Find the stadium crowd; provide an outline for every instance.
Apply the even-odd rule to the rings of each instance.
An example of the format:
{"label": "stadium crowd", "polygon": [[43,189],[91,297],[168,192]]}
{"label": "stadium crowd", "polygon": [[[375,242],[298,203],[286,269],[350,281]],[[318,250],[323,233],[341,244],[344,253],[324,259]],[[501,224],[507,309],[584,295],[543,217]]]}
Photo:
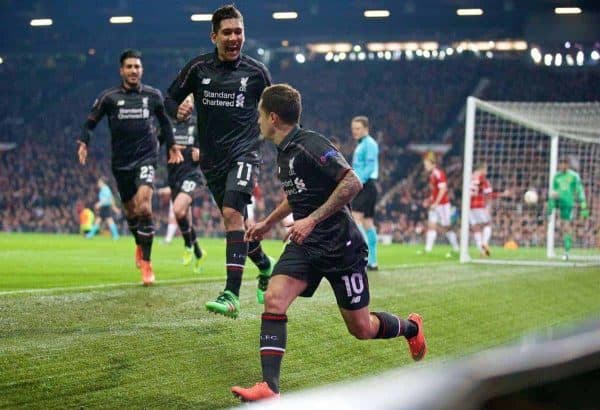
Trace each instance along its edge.
{"label": "stadium crowd", "polygon": [[[350,159],[354,145],[350,132],[350,119],[356,115],[366,115],[370,118],[372,135],[380,144],[380,201],[376,219],[381,236],[395,242],[421,242],[426,215],[423,200],[427,194],[427,180],[417,154],[406,149],[410,143],[445,142],[453,147],[442,163],[449,177],[451,201],[459,208],[462,171],[461,153],[464,124],[453,124],[453,119],[480,80],[485,77],[490,82],[480,95],[482,99],[545,101],[586,101],[599,99],[600,75],[597,69],[549,69],[516,59],[483,60],[471,57],[460,57],[441,62],[428,60],[344,62],[337,64],[314,60],[300,65],[285,59],[270,67],[274,82],[286,82],[301,90],[303,97],[302,124],[339,141],[343,153]],[[0,92],[11,97],[0,100],[0,142],[15,142],[16,149],[0,152],[0,232],[79,232],[75,203],[82,200],[89,208],[96,202],[96,181],[99,176],[110,176],[109,135],[104,122],[99,126],[90,145],[91,160],[85,169],[77,164],[75,140],[97,91],[109,87],[119,82],[115,56],[76,56],[60,58],[34,56],[23,58],[22,64],[0,64]],[[145,72],[143,81],[162,90],[181,67],[188,56],[165,57],[156,52],[144,57]],[[208,191],[203,189],[195,200],[194,221],[198,233],[203,236],[223,236],[221,219]],[[282,196],[273,165],[265,165],[258,180],[263,194],[258,200],[257,212],[259,216],[273,208]],[[506,237],[513,224],[514,215],[503,214],[496,217],[498,225],[494,232],[497,238]],[[155,195],[155,206],[162,233],[167,222],[168,198]],[[266,164],[274,164],[275,148],[264,144],[262,149]],[[158,187],[166,184],[166,168],[163,161],[157,180]],[[440,136],[449,128],[454,129],[443,142]],[[523,229],[531,229],[531,225],[523,215]],[[114,180],[109,179],[109,184],[115,192]]]}

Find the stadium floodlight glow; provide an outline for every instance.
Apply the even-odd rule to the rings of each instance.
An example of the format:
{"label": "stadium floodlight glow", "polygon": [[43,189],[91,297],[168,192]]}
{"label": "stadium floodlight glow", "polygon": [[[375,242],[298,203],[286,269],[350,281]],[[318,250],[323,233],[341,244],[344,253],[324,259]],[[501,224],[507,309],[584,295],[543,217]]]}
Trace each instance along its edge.
{"label": "stadium floodlight glow", "polygon": [[555,14],[561,14],[559,15],[570,14],[581,14],[583,10],[579,7],[556,7],[554,10]]}
{"label": "stadium floodlight glow", "polygon": [[351,52],[348,57],[349,57],[350,62],[351,61],[355,61],[357,58],[357,56],[355,52]]}
{"label": "stadium floodlight glow", "polygon": [[3,58],[1,56],[0,58],[0,64],[3,64],[4,62]]}
{"label": "stadium floodlight glow", "polygon": [[131,16],[112,16],[111,18],[110,16],[109,22],[112,24],[128,24],[133,22],[133,17]]}
{"label": "stadium floodlight glow", "polygon": [[298,13],[294,11],[287,11],[283,12],[275,12],[272,14],[272,18],[278,20],[287,20],[294,19],[298,18]]}
{"label": "stadium floodlight glow", "polygon": [[385,60],[391,60],[392,56],[392,55],[391,51],[385,51],[384,56]]}
{"label": "stadium floodlight glow", "polygon": [[413,51],[411,50],[406,50],[405,53],[406,57],[408,60],[412,60],[414,58]]}
{"label": "stadium floodlight glow", "polygon": [[208,22],[212,20],[212,14],[204,13],[200,14],[194,14],[190,16],[191,21],[198,22]]}
{"label": "stadium floodlight glow", "polygon": [[544,63],[546,66],[550,66],[552,63],[553,55],[548,53],[544,55]]}
{"label": "stadium floodlight glow", "polygon": [[525,41],[515,41],[513,44],[513,49],[516,50],[523,51],[527,50],[528,46],[528,43]]}
{"label": "stadium floodlight glow", "polygon": [[492,59],[493,57],[494,56],[492,51],[488,51],[486,52],[486,56],[488,59]]}
{"label": "stadium floodlight glow", "polygon": [[421,43],[412,41],[413,42],[388,42],[384,43],[378,42],[371,42],[366,44],[367,50],[372,52],[387,51],[403,51],[410,50],[414,51],[418,49],[427,50],[433,51],[439,49],[439,43],[434,41],[430,41],[422,42]]}
{"label": "stadium floodlight glow", "polygon": [[337,54],[333,56],[333,61],[334,63],[338,63],[340,60],[339,56]]}
{"label": "stadium floodlight glow", "polygon": [[445,53],[446,55],[451,56],[453,55],[454,51],[455,50],[451,47],[447,47]]}
{"label": "stadium floodlight glow", "polygon": [[340,61],[344,61],[345,60],[347,56],[346,52],[343,52],[339,53],[339,59]]}
{"label": "stadium floodlight glow", "polygon": [[576,56],[576,62],[578,66],[583,66],[585,57],[583,51],[578,51],[577,55]]}
{"label": "stadium floodlight glow", "polygon": [[362,49],[363,48],[359,45],[354,45],[353,50],[355,52],[360,52]]}
{"label": "stadium floodlight glow", "polygon": [[262,48],[258,48],[257,50],[257,54],[261,56],[265,54],[265,50]]}
{"label": "stadium floodlight glow", "polygon": [[596,51],[598,50],[593,50],[590,56],[592,60],[596,61],[600,60],[600,52]]}
{"label": "stadium floodlight glow", "polygon": [[327,61],[331,61],[333,59],[334,55],[331,51],[329,52],[325,55],[325,60]]}
{"label": "stadium floodlight glow", "polygon": [[439,46],[440,45],[436,42],[430,41],[428,42],[424,42],[420,44],[420,47],[425,50],[430,50],[428,51],[437,50]]}
{"label": "stadium floodlight glow", "polygon": [[568,49],[571,47],[571,43],[568,41],[567,40],[564,44],[564,46],[567,50]]}
{"label": "stadium floodlight glow", "polygon": [[530,54],[535,64],[539,64],[542,60],[542,55],[539,49],[534,47],[534,48],[531,49]]}
{"label": "stadium floodlight glow", "polygon": [[556,53],[554,59],[555,66],[557,66],[558,67],[562,65],[563,58],[561,53]]}
{"label": "stadium floodlight glow", "polygon": [[566,62],[568,66],[572,66],[576,63],[575,62],[572,56],[570,55],[566,55]]}
{"label": "stadium floodlight glow", "polygon": [[306,47],[310,52],[315,53],[320,53],[322,54],[330,52],[338,53],[339,52],[351,52],[353,45],[350,43],[317,43],[315,44],[308,44]]}
{"label": "stadium floodlight glow", "polygon": [[455,13],[459,16],[479,16],[484,14],[484,13],[483,9],[479,8],[468,8],[464,9],[457,9]]}
{"label": "stadium floodlight glow", "polygon": [[30,22],[30,26],[35,27],[51,26],[53,24],[53,20],[50,18],[40,18],[38,19],[32,19]]}
{"label": "stadium floodlight glow", "polygon": [[369,18],[386,18],[390,16],[390,11],[388,10],[365,10],[363,14],[364,14],[364,17]]}
{"label": "stadium floodlight glow", "polygon": [[366,58],[366,54],[365,52],[362,52],[358,53],[358,60],[360,61],[364,61]]}
{"label": "stadium floodlight glow", "polygon": [[423,51],[421,49],[417,49],[416,52],[415,52],[418,57],[422,57],[423,55]]}
{"label": "stadium floodlight glow", "polygon": [[295,56],[296,61],[300,64],[302,64],[306,62],[306,58],[304,54],[300,53],[297,53]]}
{"label": "stadium floodlight glow", "polygon": [[431,54],[432,53],[428,50],[424,50],[423,52],[423,56],[428,59],[429,57],[430,59]]}
{"label": "stadium floodlight glow", "polygon": [[372,52],[369,52],[368,55],[368,59],[370,60],[374,60],[375,56],[376,55]]}

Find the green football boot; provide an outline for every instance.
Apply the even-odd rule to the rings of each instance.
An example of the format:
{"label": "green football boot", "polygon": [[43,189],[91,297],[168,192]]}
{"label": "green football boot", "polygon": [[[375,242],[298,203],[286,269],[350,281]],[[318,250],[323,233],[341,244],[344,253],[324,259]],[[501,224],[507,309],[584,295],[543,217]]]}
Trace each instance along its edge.
{"label": "green football boot", "polygon": [[266,292],[271,275],[276,261],[273,257],[268,257],[270,261],[269,267],[260,271],[260,273],[257,277],[258,281],[257,288],[257,303],[264,304],[264,293]]}
{"label": "green football boot", "polygon": [[228,290],[223,291],[214,301],[210,301],[205,304],[206,309],[211,312],[218,314],[221,314],[227,317],[234,318],[234,319],[238,317],[240,310],[240,305],[239,298],[235,294]]}
{"label": "green football boot", "polygon": [[194,255],[193,248],[191,248],[185,247],[184,250],[182,257],[182,262],[183,266],[189,266],[192,261],[194,257]]}

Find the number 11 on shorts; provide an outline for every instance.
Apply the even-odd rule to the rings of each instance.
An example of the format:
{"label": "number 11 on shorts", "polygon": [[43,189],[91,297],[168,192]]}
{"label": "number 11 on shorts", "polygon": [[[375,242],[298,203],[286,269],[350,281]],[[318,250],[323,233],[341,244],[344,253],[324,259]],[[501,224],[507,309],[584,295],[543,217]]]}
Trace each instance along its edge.
{"label": "number 11 on shorts", "polygon": [[[239,161],[237,162],[238,168],[237,176],[236,174],[237,179],[244,179],[250,182],[252,169],[252,164]],[[247,171],[246,174],[246,178],[243,178],[243,173],[245,167]]]}

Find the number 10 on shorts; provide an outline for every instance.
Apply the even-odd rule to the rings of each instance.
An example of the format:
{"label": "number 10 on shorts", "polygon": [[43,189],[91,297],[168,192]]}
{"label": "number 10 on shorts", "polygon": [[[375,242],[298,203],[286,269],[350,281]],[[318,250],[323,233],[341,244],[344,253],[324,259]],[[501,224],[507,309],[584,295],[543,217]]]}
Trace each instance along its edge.
{"label": "number 10 on shorts", "polygon": [[344,275],[340,278],[344,281],[348,297],[356,296],[361,295],[364,290],[364,286],[363,275],[360,273],[354,273],[351,275]]}

